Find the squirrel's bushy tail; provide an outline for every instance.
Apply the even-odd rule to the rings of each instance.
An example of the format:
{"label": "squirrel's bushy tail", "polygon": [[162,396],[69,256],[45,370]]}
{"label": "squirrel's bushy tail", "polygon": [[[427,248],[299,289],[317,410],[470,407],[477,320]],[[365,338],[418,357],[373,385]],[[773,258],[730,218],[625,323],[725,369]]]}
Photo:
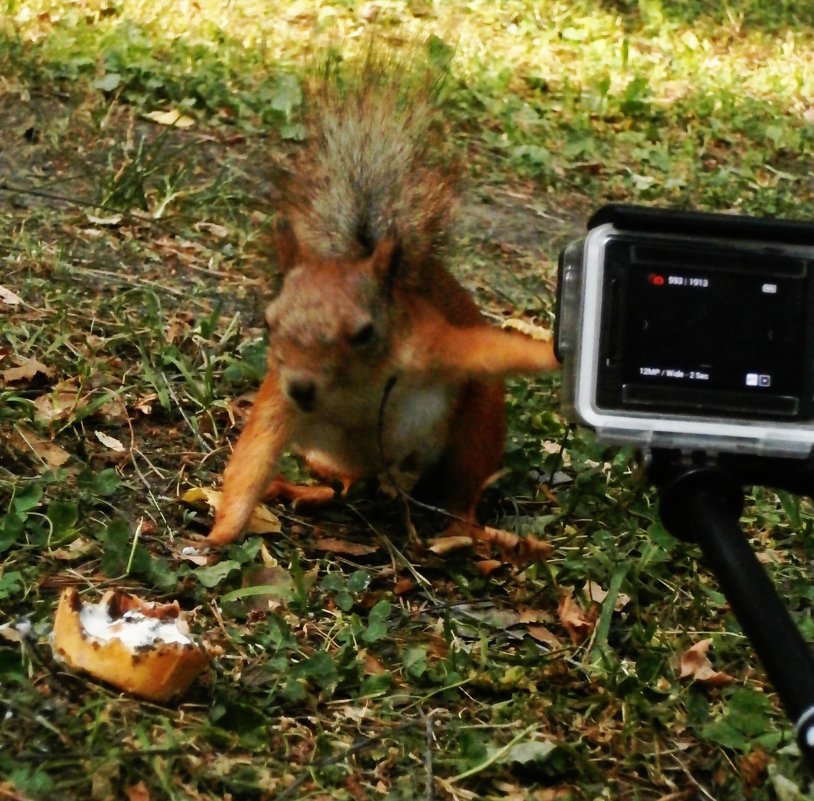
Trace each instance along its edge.
{"label": "squirrel's bushy tail", "polygon": [[411,267],[412,280],[422,280],[413,271],[437,258],[444,245],[454,204],[457,169],[444,136],[443,123],[437,104],[437,73],[416,74],[419,69],[379,53],[370,53],[360,63],[328,70],[308,92],[308,143],[297,159],[286,186],[283,212],[290,221],[299,242],[320,258],[349,259],[367,257],[382,237],[393,234],[399,238],[404,258]]}

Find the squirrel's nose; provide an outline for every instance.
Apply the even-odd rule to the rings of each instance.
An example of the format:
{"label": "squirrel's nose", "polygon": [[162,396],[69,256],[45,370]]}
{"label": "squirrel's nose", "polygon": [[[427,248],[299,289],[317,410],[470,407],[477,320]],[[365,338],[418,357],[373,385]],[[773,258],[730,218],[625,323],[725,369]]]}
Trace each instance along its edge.
{"label": "squirrel's nose", "polygon": [[295,378],[288,382],[286,390],[288,395],[302,411],[310,411],[314,408],[316,397],[316,385],[313,380],[304,378]]}

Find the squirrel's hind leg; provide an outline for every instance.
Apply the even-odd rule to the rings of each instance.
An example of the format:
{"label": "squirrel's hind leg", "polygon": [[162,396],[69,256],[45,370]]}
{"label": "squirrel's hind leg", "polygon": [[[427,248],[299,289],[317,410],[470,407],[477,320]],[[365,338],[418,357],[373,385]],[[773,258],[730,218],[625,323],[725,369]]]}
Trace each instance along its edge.
{"label": "squirrel's hind leg", "polygon": [[499,469],[502,460],[505,432],[504,409],[504,389],[501,381],[470,382],[463,390],[457,415],[454,417],[446,450],[441,460],[426,481],[453,518],[443,534],[445,538],[464,536],[470,538],[476,551],[485,556],[497,550],[504,562],[525,563],[546,557],[552,548],[549,544],[533,536],[520,537],[514,533],[478,524],[476,513],[478,501],[487,482]]}
{"label": "squirrel's hind leg", "polygon": [[337,497],[346,495],[352,480],[348,477],[341,478],[342,490],[338,492],[329,484],[302,485],[294,483],[280,475],[273,479],[267,487],[263,496],[265,500],[280,500],[291,504],[293,510],[306,506],[310,507],[323,505],[333,502]]}
{"label": "squirrel's hind leg", "polygon": [[427,499],[445,508],[455,518],[449,529],[476,525],[476,509],[485,484],[500,468],[504,446],[505,429],[504,412],[504,388],[501,380],[470,381],[463,386],[452,418],[445,448],[434,468],[420,480],[414,491],[417,497]]}

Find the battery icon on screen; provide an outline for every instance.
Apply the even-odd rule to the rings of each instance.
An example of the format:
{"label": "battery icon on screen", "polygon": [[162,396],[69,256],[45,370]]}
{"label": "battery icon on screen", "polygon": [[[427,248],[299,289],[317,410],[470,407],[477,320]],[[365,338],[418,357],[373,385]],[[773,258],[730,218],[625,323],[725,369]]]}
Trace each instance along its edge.
{"label": "battery icon on screen", "polygon": [[746,386],[755,387],[771,387],[771,376],[767,374],[747,373],[745,379]]}

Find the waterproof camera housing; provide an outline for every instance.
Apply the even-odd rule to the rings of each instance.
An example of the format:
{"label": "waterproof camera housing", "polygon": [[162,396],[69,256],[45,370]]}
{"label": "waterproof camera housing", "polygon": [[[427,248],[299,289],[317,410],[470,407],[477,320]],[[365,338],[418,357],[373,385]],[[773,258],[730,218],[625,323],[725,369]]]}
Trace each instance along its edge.
{"label": "waterproof camera housing", "polygon": [[814,226],[803,223],[719,214],[668,211],[634,206],[605,206],[590,218],[587,236],[568,245],[560,255],[556,349],[563,366],[563,408],[569,418],[594,430],[602,442],[634,445],[643,450],[664,449],[804,458],[811,455],[814,444]]}

